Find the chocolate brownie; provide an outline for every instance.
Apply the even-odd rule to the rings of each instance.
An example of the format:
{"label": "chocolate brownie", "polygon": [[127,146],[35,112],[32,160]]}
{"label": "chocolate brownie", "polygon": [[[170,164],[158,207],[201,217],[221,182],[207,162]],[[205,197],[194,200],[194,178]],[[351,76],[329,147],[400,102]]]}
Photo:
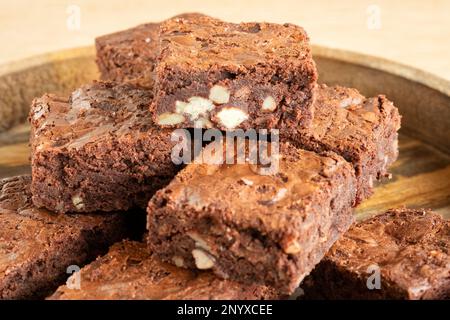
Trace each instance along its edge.
{"label": "chocolate brownie", "polygon": [[79,275],[72,276],[68,283],[74,282],[73,277],[80,276],[80,289],[72,289],[66,285],[60,287],[48,300],[127,300],[131,299],[146,300],[207,300],[218,299],[222,300],[249,299],[270,299],[278,297],[274,290],[263,286],[253,285],[245,286],[232,281],[218,279],[210,272],[186,270],[162,262],[153,255],[149,253],[144,243],[129,241],[124,241],[113,245],[108,253],[82,269]]}
{"label": "chocolate brownie", "polygon": [[152,194],[167,183],[180,169],[171,161],[171,150],[175,142],[171,142],[171,130],[162,129],[154,125],[147,108],[152,96],[152,92],[130,84],[118,84],[110,82],[95,82],[75,90],[69,98],[47,94],[33,101],[30,116],[32,131],[31,137],[32,155],[32,188],[34,205],[58,212],[83,212],[125,210],[135,206],[145,207]]}
{"label": "chocolate brownie", "polygon": [[[166,261],[181,267],[204,269],[211,269],[220,277],[247,283],[258,283],[271,286],[284,293],[291,293],[337,239],[339,235],[345,232],[353,220],[352,209],[356,192],[356,183],[352,166],[339,156],[331,152],[323,155],[295,148],[287,143],[280,143],[278,164],[272,168],[251,163],[247,156],[242,164],[218,164],[198,163],[190,164],[177,175],[168,186],[156,193],[149,203],[147,227],[149,231],[148,241],[150,250]],[[214,151],[222,142],[215,142],[206,148]],[[198,159],[204,159],[208,153],[205,148]],[[224,154],[233,149],[224,145]],[[269,170],[262,174],[264,168]]]}
{"label": "chocolate brownie", "polygon": [[31,181],[31,176],[19,176],[0,180],[0,299],[32,299],[44,297],[50,292],[56,289],[67,276],[66,270],[70,266],[80,266],[104,253],[111,244],[135,233],[130,216],[119,213],[113,213],[108,215],[96,214],[58,214],[34,207],[31,201],[30,185]]}
{"label": "chocolate brownie", "polygon": [[357,199],[358,203],[372,195],[374,180],[387,176],[387,169],[396,159],[398,155],[398,131],[400,127],[400,116],[396,107],[386,97],[381,95],[371,98],[365,98],[357,90],[338,86],[330,87],[322,85],[317,89],[315,105],[315,115],[311,127],[306,130],[299,130],[293,133],[280,131],[281,135],[300,147],[318,152],[329,151],[334,151],[353,164],[356,173],[358,189]]}
{"label": "chocolate brownie", "polygon": [[[97,62],[101,75],[101,79],[120,82],[130,82],[144,87],[153,88],[153,77],[152,73],[155,65],[159,40],[159,23],[146,23],[126,30],[106,35],[96,38]],[[201,14],[188,13],[180,16],[194,17]]]}
{"label": "chocolate brownie", "polygon": [[[335,244],[326,256],[302,285],[305,292],[304,298],[349,299],[446,299],[450,298],[450,222],[445,220],[440,216],[428,210],[395,209],[355,225]],[[375,279],[376,272],[380,275],[379,290]]]}
{"label": "chocolate brownie", "polygon": [[213,127],[225,130],[240,128],[280,128],[296,126],[306,126],[312,118],[313,89],[316,85],[317,73],[312,57],[308,36],[302,28],[292,24],[254,23],[229,23],[206,16],[172,18],[160,24],[160,44],[155,72],[155,99],[151,106],[155,121],[162,126],[181,127]]}
{"label": "chocolate brownie", "polygon": [[97,55],[96,61],[100,71],[102,80],[107,80],[121,82],[128,81],[145,87],[152,88],[153,82],[153,78],[152,74],[154,67],[156,58],[158,43],[159,23],[146,23],[130,29],[102,36],[95,39]]}

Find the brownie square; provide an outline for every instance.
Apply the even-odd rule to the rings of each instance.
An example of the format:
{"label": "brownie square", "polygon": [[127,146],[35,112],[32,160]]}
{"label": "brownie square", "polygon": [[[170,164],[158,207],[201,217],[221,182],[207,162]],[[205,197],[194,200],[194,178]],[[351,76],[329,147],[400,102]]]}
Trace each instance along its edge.
{"label": "brownie square", "polygon": [[31,176],[19,176],[0,180],[0,300],[7,299],[30,299],[43,298],[58,287],[68,276],[67,270],[69,266],[80,266],[106,252],[108,247],[113,243],[129,236],[135,237],[139,235],[135,219],[139,214],[124,215],[119,212],[106,215],[98,214],[59,214],[37,208],[32,204],[30,188]]}
{"label": "brownie square", "polygon": [[[101,76],[101,80],[106,80],[120,82],[128,82],[149,88],[153,88],[153,72],[157,57],[159,44],[159,23],[146,23],[129,29],[101,36],[95,39],[96,51],[96,60]],[[202,14],[192,13],[186,13],[179,16],[194,17]]]}
{"label": "brownie square", "polygon": [[357,179],[357,204],[369,197],[373,192],[374,182],[378,179],[388,176],[388,168],[398,157],[398,132],[401,118],[396,107],[383,95],[370,98],[363,97],[357,90],[337,86],[329,87],[325,85],[318,86],[314,108],[315,115],[311,126],[305,130],[301,129],[293,132],[280,132],[283,137],[300,147],[318,152],[332,151],[337,153],[353,164]]}
{"label": "brownie square", "polygon": [[[322,298],[330,299],[450,299],[450,222],[429,210],[393,209],[385,213],[357,224],[350,229],[332,248],[321,262],[301,286],[305,292],[305,298],[312,299]],[[377,281],[368,278],[376,274],[374,266],[378,268],[380,277],[379,288],[375,287]]]}
{"label": "brownie square", "polygon": [[151,106],[155,121],[160,126],[183,127],[213,127],[225,130],[240,128],[266,128],[303,127],[310,123],[312,116],[313,89],[316,85],[317,75],[316,68],[312,58],[308,36],[302,28],[292,24],[254,23],[229,23],[206,16],[170,18],[160,24],[160,45],[155,72],[155,99]]}
{"label": "brownie square", "polygon": [[[298,149],[287,143],[280,143],[278,170],[261,174],[263,167],[249,162],[248,156],[243,164],[221,164],[194,163],[187,166],[174,178],[168,186],[156,193],[149,203],[147,227],[149,231],[148,241],[150,249],[163,260],[184,268],[212,269],[217,276],[246,283],[258,283],[271,286],[283,293],[290,294],[319,261],[339,236],[345,232],[353,220],[352,209],[356,192],[356,184],[353,169],[344,159],[333,153],[319,155],[313,152]],[[207,155],[205,149],[198,159]],[[220,142],[215,142],[214,150]],[[228,152],[225,144],[223,151]]]}
{"label": "brownie square", "polygon": [[96,82],[75,90],[69,99],[49,94],[34,100],[30,111],[32,159],[32,188],[34,205],[58,212],[83,212],[125,210],[136,206],[145,207],[152,194],[167,183],[180,168],[171,161],[171,150],[175,143],[171,141],[171,130],[162,129],[154,125],[147,108],[152,96],[152,92],[130,84],[118,84],[110,82]]}
{"label": "brownie square", "polygon": [[274,290],[267,287],[255,285],[244,285],[228,280],[220,280],[209,272],[187,270],[162,262],[149,252],[144,243],[129,241],[123,241],[112,246],[108,253],[82,269],[80,273],[81,290],[73,290],[66,285],[62,286],[52,295],[47,299],[52,300],[128,300],[132,299],[145,300],[242,300],[273,299],[279,297]]}

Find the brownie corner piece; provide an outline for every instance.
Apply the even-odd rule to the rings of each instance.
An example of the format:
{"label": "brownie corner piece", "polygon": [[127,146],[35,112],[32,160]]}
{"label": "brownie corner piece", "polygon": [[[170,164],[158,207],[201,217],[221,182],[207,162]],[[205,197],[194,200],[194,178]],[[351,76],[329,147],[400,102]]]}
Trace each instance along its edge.
{"label": "brownie corner piece", "polygon": [[145,207],[152,194],[170,180],[180,168],[171,161],[171,152],[174,144],[171,140],[171,131],[160,128],[153,124],[147,107],[153,97],[150,91],[134,85],[111,82],[96,82],[83,86],[74,91],[70,97],[59,97],[48,93],[34,100],[30,112],[31,131],[32,189],[34,205],[58,212],[85,212],[127,210],[134,207]]}
{"label": "brownie corner piece", "polygon": [[145,243],[125,240],[121,242],[114,244],[106,255],[100,257],[95,261],[83,268],[80,273],[80,280],[81,288],[77,290],[70,289],[67,285],[60,286],[47,300],[128,300],[132,299],[169,300],[210,300],[214,299],[227,300],[235,299],[244,300],[269,299],[277,298],[278,294],[271,288],[255,285],[243,285],[232,281],[218,279],[210,272],[205,272],[182,269],[163,262],[147,251]]}
{"label": "brownie corner piece", "polygon": [[259,169],[249,163],[227,165],[197,164],[190,164],[177,175],[168,186],[156,193],[149,203],[147,227],[149,231],[148,241],[150,249],[162,259],[180,267],[204,269],[211,269],[220,277],[247,283],[258,283],[270,286],[289,295],[320,260],[328,249],[349,226],[353,220],[352,206],[355,195],[355,179],[352,167],[341,157],[332,152],[322,155],[296,148],[284,142],[280,147],[281,158],[278,172],[268,175],[262,175]]}
{"label": "brownie corner piece", "polygon": [[384,213],[354,225],[330,250],[325,257],[302,285],[305,293],[304,299],[440,299],[450,299],[450,279],[449,275],[450,259],[450,222],[430,210],[401,208],[403,209],[392,209]]}
{"label": "brownie corner piece", "polygon": [[171,18],[160,25],[160,47],[157,65],[155,69],[155,99],[151,106],[155,122],[163,126],[182,127],[215,127],[225,130],[240,128],[277,128],[293,126],[306,126],[312,119],[312,105],[314,89],[316,85],[317,73],[312,57],[308,37],[302,28],[292,24],[256,23],[229,23],[206,16]]}
{"label": "brownie corner piece", "polygon": [[0,180],[0,284],[0,300],[7,299],[33,299],[42,298],[61,284],[68,275],[67,268],[71,266],[81,267],[87,262],[104,253],[111,244],[124,238],[138,236],[133,228],[133,223],[128,215],[124,215],[119,212],[107,214],[59,214],[43,209],[38,209],[32,204],[30,186],[31,176],[17,176]]}
{"label": "brownie corner piece", "polygon": [[372,194],[375,181],[384,177],[389,176],[388,169],[397,158],[398,154],[398,131],[400,127],[401,117],[395,105],[383,95],[367,98],[362,95],[355,89],[338,86],[329,86],[322,84],[317,87],[314,105],[314,118],[310,127],[296,130],[280,131],[281,136],[300,147],[318,152],[329,151],[335,152],[342,156],[354,166],[358,184],[357,197],[357,204],[367,198]]}

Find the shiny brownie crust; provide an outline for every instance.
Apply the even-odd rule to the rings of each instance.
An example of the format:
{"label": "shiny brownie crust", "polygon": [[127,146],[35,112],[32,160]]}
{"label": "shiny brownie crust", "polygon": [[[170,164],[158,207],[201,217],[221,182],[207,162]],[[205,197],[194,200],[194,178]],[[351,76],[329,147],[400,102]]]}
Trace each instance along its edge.
{"label": "shiny brownie crust", "polygon": [[139,237],[139,228],[136,228],[136,221],[129,216],[119,212],[106,215],[100,214],[58,214],[42,209],[38,209],[32,204],[30,187],[31,181],[31,176],[18,176],[0,180],[0,276],[0,300],[7,299],[35,299],[44,297],[59,286],[67,277],[67,267],[72,266],[80,266],[104,253],[111,244],[126,237]]}
{"label": "shiny brownie crust", "polygon": [[[450,299],[450,222],[429,210],[394,209],[357,224],[350,229],[332,248],[326,256],[302,285],[307,299],[440,299]],[[367,285],[368,277],[374,274],[374,269],[367,269],[372,266],[378,266],[380,277],[380,289],[369,290]]]}
{"label": "shiny brownie crust", "polygon": [[384,96],[380,95],[376,97],[368,98],[364,97],[355,89],[337,86],[329,87],[321,84],[317,89],[315,105],[315,115],[311,126],[304,130],[300,129],[289,132],[280,131],[283,138],[300,147],[318,152],[332,151],[337,153],[354,165],[357,181],[357,204],[372,195],[375,181],[384,177],[389,177],[388,169],[397,158],[398,154],[398,133],[401,117],[396,107]]}
{"label": "shiny brownie crust", "polygon": [[152,98],[151,91],[129,84],[119,84],[111,82],[95,82],[75,90],[69,98],[46,94],[42,97],[34,100],[30,111],[32,159],[32,189],[34,205],[58,212],[83,212],[125,210],[136,206],[145,207],[152,194],[170,181],[180,168],[171,161],[172,142],[170,130],[163,130],[153,124],[147,108]]}
{"label": "shiny brownie crust", "polygon": [[[101,79],[107,81],[128,82],[142,86],[150,89],[153,88],[154,78],[153,73],[157,57],[159,42],[159,23],[146,23],[129,29],[101,36],[95,39],[96,53],[96,61],[101,75]],[[194,17],[202,14],[194,13],[181,14],[180,17]]]}
{"label": "shiny brownie crust", "polygon": [[155,121],[163,126],[180,127],[213,127],[225,130],[240,128],[246,129],[251,128],[282,128],[296,126],[306,126],[312,119],[313,90],[316,85],[317,73],[312,57],[308,36],[302,28],[291,24],[255,23],[245,23],[235,24],[204,16],[180,17],[167,20],[160,24],[160,45],[155,72],[155,99],[151,106]]}
{"label": "shiny brownie crust", "polygon": [[353,220],[352,209],[356,192],[356,183],[352,167],[343,159],[334,153],[319,155],[315,153],[298,149],[288,144],[281,144],[281,159],[278,173],[271,175],[262,175],[250,164],[219,165],[191,164],[181,171],[167,187],[157,192],[149,203],[147,227],[149,231],[148,241],[150,250],[164,260],[180,267],[210,269],[220,277],[248,283],[258,283],[271,286],[284,293],[290,294],[319,261],[339,236],[345,232]]}
{"label": "shiny brownie crust", "polygon": [[81,290],[69,289],[66,285],[62,286],[48,299],[53,300],[128,300],[132,299],[145,300],[239,300],[274,299],[280,296],[274,290],[264,286],[252,285],[243,285],[232,281],[219,279],[209,272],[182,269],[160,261],[157,257],[148,252],[146,244],[126,240],[113,245],[107,254],[99,258],[81,270]]}

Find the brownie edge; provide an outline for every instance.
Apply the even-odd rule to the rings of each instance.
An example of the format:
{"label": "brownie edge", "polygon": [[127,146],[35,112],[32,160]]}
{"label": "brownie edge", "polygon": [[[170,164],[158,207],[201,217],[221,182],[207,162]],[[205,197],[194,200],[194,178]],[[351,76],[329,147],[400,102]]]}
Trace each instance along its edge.
{"label": "brownie edge", "polygon": [[314,105],[314,118],[311,126],[304,130],[300,128],[294,132],[286,131],[279,131],[283,138],[290,141],[300,147],[317,152],[330,151],[335,152],[353,164],[357,180],[357,204],[369,197],[373,192],[375,182],[389,176],[388,169],[397,158],[398,154],[398,131],[400,127],[401,116],[392,102],[382,95],[369,98],[364,97],[355,89],[336,86],[328,86],[321,84],[316,91],[316,99]]}
{"label": "brownie edge", "polygon": [[[271,286],[286,294],[292,293],[302,280],[322,258],[337,238],[347,230],[353,221],[352,206],[355,199],[356,180],[351,165],[335,153],[318,154],[296,148],[289,144],[281,143],[280,152],[275,158],[279,160],[279,168],[269,174],[263,174],[263,168],[247,162],[230,164],[189,164],[164,188],[158,191],[149,203],[147,227],[149,231],[148,243],[150,250],[164,261],[190,269],[211,269],[217,276],[249,284],[257,283]],[[203,155],[208,155],[205,147]]]}
{"label": "brownie edge", "polygon": [[[429,210],[419,209],[402,209],[392,209],[375,217],[354,225],[332,248],[307,279],[302,284],[305,294],[303,298],[310,299],[450,299],[450,222],[439,215]],[[376,275],[377,269],[380,276],[379,287],[376,287]]]}
{"label": "brownie edge", "polygon": [[218,279],[211,272],[193,271],[179,268],[162,262],[148,252],[145,243],[123,241],[112,246],[107,254],[101,257],[81,270],[81,290],[72,290],[66,286],[62,286],[52,295],[47,299],[52,300],[126,300],[130,299],[147,300],[226,300],[237,299],[242,300],[273,299],[279,297],[274,290],[267,287],[252,285],[242,285],[232,281]]}
{"label": "brownie edge", "polygon": [[132,214],[125,215],[120,213],[100,214],[59,214],[43,209],[38,209],[31,203],[30,176],[18,176],[0,180],[0,299],[32,299],[43,298],[61,284],[68,275],[66,271],[69,266],[81,267],[87,262],[104,253],[111,244],[127,237],[136,236],[131,219]]}
{"label": "brownie edge", "polygon": [[317,70],[313,60],[308,36],[303,28],[289,23],[281,24],[261,22],[252,22],[236,24],[205,16],[185,17],[170,18],[160,24],[158,62],[155,67],[155,97],[150,107],[156,123],[161,126],[183,128],[191,127],[216,128],[223,130],[242,129],[281,129],[297,126],[305,127],[310,124],[313,114],[313,97],[317,79]]}
{"label": "brownie edge", "polygon": [[[155,67],[159,43],[159,23],[145,23],[132,28],[97,37],[95,40],[96,50],[96,61],[101,75],[101,79],[106,81],[127,82],[135,84],[151,89],[153,88],[154,77],[152,73]],[[202,16],[199,13],[184,13],[178,17],[187,17]]]}
{"label": "brownie edge", "polygon": [[32,189],[34,205],[58,212],[83,212],[127,210],[137,207],[144,208],[155,191],[167,184],[182,166],[173,164],[171,157],[172,147],[176,144],[171,139],[172,130],[163,130],[153,124],[147,108],[152,98],[152,92],[135,85],[111,82],[93,82],[77,89],[68,97],[59,97],[48,93],[34,100],[30,111],[31,133]]}

